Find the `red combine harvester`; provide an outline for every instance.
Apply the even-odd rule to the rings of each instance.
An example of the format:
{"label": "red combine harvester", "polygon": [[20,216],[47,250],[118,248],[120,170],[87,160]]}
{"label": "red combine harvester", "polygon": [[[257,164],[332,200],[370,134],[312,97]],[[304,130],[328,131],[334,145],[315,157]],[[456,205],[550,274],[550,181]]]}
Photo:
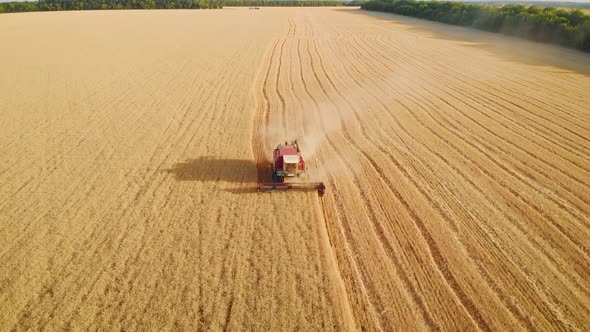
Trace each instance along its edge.
{"label": "red combine harvester", "polygon": [[292,189],[301,190],[317,190],[320,197],[323,196],[326,189],[323,182],[317,182],[313,183],[305,182],[284,182],[286,178],[298,177],[305,174],[306,168],[305,161],[302,156],[297,139],[288,144],[279,144],[273,151],[273,169],[272,178],[273,182],[269,183],[259,183],[258,190],[261,191],[286,190]]}

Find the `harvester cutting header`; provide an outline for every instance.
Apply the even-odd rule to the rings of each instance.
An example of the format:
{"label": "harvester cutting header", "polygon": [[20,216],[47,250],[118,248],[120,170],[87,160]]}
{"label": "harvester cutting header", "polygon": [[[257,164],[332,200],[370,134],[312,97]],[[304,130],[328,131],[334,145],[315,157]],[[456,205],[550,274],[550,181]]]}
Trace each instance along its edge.
{"label": "harvester cutting header", "polygon": [[[279,144],[273,151],[272,183],[259,183],[258,190],[261,191],[284,190],[292,189],[305,190],[318,190],[318,195],[323,196],[326,188],[323,182],[291,182],[289,178],[297,178],[305,174],[306,170],[306,164],[299,147],[297,140],[295,140],[290,143]],[[284,181],[287,177],[287,182]]]}

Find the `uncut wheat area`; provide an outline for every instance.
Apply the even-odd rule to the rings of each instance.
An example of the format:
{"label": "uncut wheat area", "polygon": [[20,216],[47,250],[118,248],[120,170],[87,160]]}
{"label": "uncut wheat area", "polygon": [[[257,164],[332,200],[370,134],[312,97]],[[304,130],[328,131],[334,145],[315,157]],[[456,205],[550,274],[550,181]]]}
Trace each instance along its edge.
{"label": "uncut wheat area", "polygon": [[[88,11],[0,15],[0,73],[0,330],[387,330],[589,330],[590,308],[590,56],[578,51],[388,14],[371,14],[355,8],[269,8],[210,10]],[[280,142],[297,138],[309,169],[303,181],[323,181],[328,190],[322,198],[316,191],[257,192],[257,182],[267,179],[272,149]]]}

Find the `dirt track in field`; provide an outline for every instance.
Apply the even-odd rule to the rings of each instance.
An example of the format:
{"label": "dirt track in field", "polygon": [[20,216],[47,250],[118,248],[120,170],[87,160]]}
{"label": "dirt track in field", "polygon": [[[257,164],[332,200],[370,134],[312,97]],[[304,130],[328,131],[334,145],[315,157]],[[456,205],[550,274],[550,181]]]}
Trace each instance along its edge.
{"label": "dirt track in field", "polygon": [[[553,329],[589,330],[590,307],[590,106],[590,56],[574,51],[389,15],[370,15],[351,8],[264,8],[258,11],[229,8],[215,11],[119,11],[0,15],[3,73],[0,77],[0,296],[0,329],[123,328],[127,329],[384,330],[436,329],[459,330]],[[255,193],[256,181],[266,176],[270,151],[280,141],[298,137],[309,162],[309,181],[325,180],[329,192],[320,200],[314,192]]]}

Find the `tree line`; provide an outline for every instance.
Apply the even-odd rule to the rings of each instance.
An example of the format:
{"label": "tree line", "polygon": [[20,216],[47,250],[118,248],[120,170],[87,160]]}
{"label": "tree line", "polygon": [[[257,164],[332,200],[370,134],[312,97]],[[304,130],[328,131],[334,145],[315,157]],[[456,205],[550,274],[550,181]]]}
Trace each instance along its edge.
{"label": "tree line", "polygon": [[402,0],[373,0],[360,5],[362,9],[369,10],[387,12],[426,19],[456,25],[473,27],[478,29],[521,37],[536,41],[554,43],[590,52],[590,16],[579,10],[566,10],[549,7],[542,8],[534,6],[514,5],[506,5],[499,7],[452,2]]}
{"label": "tree line", "polygon": [[267,6],[283,6],[287,7],[308,6],[312,7],[323,6],[339,6],[348,5],[348,2],[340,1],[331,1],[305,0],[301,1],[293,0],[224,0],[223,4],[226,6],[238,7],[241,6],[254,6],[258,7]]}
{"label": "tree line", "polygon": [[184,9],[213,8],[221,8],[223,3],[219,0],[40,0],[36,2],[16,2],[0,3],[0,13],[5,12],[20,12],[43,11],[81,10],[118,9],[171,9],[175,8]]}
{"label": "tree line", "polygon": [[[536,0],[530,1],[532,0],[483,0],[481,1],[477,1],[477,4],[483,5],[502,6],[509,4],[512,5],[525,5],[529,6],[550,7],[562,8],[573,9],[590,9],[590,3],[586,2],[555,1],[545,0],[540,1]],[[455,1],[465,3],[470,3],[469,0],[463,0],[459,1],[455,0]]]}
{"label": "tree line", "polygon": [[223,6],[328,6],[359,5],[355,2],[314,0],[215,0],[40,0],[36,2],[16,2],[0,3],[0,13],[19,12],[46,11],[81,10],[120,9],[187,9],[210,8],[223,8]]}

